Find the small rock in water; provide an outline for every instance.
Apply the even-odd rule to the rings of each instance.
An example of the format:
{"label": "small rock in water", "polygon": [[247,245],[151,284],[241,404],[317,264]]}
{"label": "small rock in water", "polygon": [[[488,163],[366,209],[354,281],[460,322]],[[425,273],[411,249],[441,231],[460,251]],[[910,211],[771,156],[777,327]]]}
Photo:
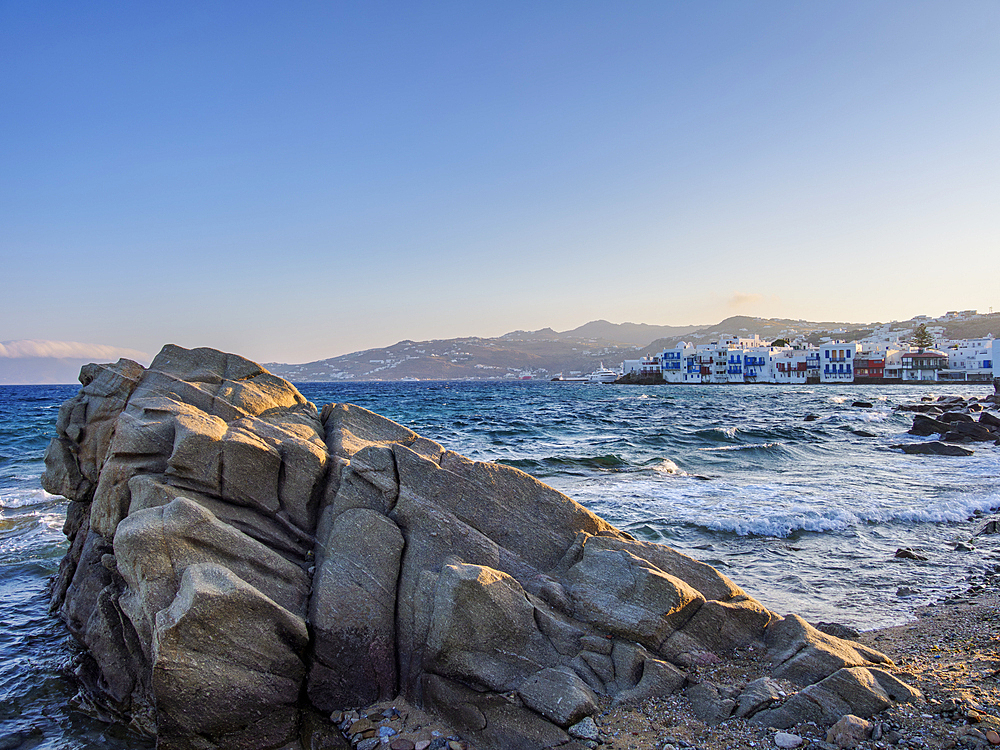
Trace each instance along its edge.
{"label": "small rock in water", "polygon": [[977,531],[975,535],[977,536],[989,534],[995,534],[1000,533],[1000,521],[996,520],[992,520],[987,522],[984,526]]}
{"label": "small rock in water", "polygon": [[872,402],[862,401],[856,401],[852,403],[852,407],[867,408],[872,408],[873,406]]}
{"label": "small rock in water", "polygon": [[974,547],[964,542],[960,541],[956,542],[954,547],[955,551],[966,552],[974,551],[975,549]]}
{"label": "small rock in water", "polygon": [[1000,745],[1000,733],[990,728],[985,734],[987,739],[991,745]]}
{"label": "small rock in water", "polygon": [[915,552],[909,548],[900,548],[895,551],[894,557],[904,559],[909,559],[919,561],[927,561],[928,558]]}
{"label": "small rock in water", "polygon": [[411,740],[404,738],[397,738],[390,743],[390,750],[415,750],[416,744]]}
{"label": "small rock in water", "polygon": [[809,414],[805,416],[804,421],[809,422],[815,421],[819,419],[818,415],[813,414]]}
{"label": "small rock in water", "polygon": [[920,593],[919,590],[912,588],[908,586],[901,586],[896,590],[896,595],[901,597],[906,596],[910,596],[915,595]]}
{"label": "small rock in water", "polygon": [[774,742],[777,747],[786,749],[797,748],[803,744],[803,738],[797,735],[785,732],[777,732],[774,737]]}

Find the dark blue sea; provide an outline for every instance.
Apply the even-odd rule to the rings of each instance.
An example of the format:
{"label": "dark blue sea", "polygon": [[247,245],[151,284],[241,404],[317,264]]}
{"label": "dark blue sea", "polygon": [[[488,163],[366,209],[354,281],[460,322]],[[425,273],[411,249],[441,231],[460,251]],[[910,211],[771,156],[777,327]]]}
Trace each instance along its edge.
{"label": "dark blue sea", "polygon": [[[982,582],[1000,566],[1000,543],[995,536],[973,536],[1000,504],[1000,448],[984,443],[968,458],[910,456],[889,448],[894,443],[927,439],[905,435],[913,417],[893,407],[934,395],[988,396],[993,386],[929,384],[921,386],[668,386],[634,387],[521,381],[300,384],[299,389],[318,406],[331,401],[355,403],[389,417],[469,457],[509,464],[540,478],[639,538],[668,544],[718,567],[772,610],[866,629],[907,621],[915,606],[941,600]],[[75,704],[73,683],[62,674],[74,644],[48,612],[46,587],[66,547],[61,531],[66,503],[39,488],[43,451],[53,433],[59,404],[77,391],[76,386],[0,386],[0,748],[152,747],[118,728],[98,722]],[[917,549],[927,562],[894,558],[900,546]],[[955,551],[956,542],[970,542],[973,551]],[[872,402],[872,409],[851,406],[857,400]]]}

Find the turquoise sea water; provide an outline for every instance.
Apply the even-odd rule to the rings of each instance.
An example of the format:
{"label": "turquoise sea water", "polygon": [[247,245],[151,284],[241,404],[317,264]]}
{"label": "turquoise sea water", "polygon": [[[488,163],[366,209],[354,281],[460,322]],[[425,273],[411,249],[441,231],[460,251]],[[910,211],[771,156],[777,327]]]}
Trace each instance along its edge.
{"label": "turquoise sea water", "polygon": [[[1000,502],[1000,447],[982,443],[969,458],[907,456],[888,447],[896,442],[927,439],[905,435],[913,419],[892,407],[930,395],[987,396],[993,387],[934,384],[927,386],[677,386],[625,387],[537,382],[301,383],[300,390],[318,406],[331,401],[355,403],[383,414],[452,449],[476,459],[500,461],[535,475],[639,538],[666,543],[716,566],[771,609],[866,628],[906,621],[915,606],[961,592],[1000,566],[1000,542],[989,536],[975,537],[973,552],[956,552],[955,541],[968,541]],[[59,404],[78,390],[75,386],[0,386],[0,748],[147,747],[143,742],[74,708],[72,682],[62,674],[73,647],[58,622],[47,615],[46,579],[54,573],[65,547],[61,529],[66,503],[43,492],[39,485],[44,449],[53,433]],[[893,558],[898,547],[920,548],[927,562]],[[851,406],[856,399],[873,403],[871,410]],[[919,592],[914,595],[896,595],[902,585]]]}

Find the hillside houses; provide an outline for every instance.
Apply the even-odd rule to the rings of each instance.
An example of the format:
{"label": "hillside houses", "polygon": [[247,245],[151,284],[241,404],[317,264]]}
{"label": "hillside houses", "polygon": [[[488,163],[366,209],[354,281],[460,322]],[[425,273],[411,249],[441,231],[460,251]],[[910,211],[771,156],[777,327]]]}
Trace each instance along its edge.
{"label": "hillside houses", "polygon": [[925,381],[958,382],[989,382],[1000,375],[1000,341],[991,336],[983,339],[954,341],[938,341],[936,348],[920,349],[899,341],[826,341],[816,347],[797,341],[784,346],[772,346],[755,335],[749,338],[736,336],[727,337],[705,344],[683,342],[660,353],[659,357],[623,362],[623,372],[642,370],[646,375],[658,367],[666,383],[695,384],[773,383],[777,384],[918,382]]}

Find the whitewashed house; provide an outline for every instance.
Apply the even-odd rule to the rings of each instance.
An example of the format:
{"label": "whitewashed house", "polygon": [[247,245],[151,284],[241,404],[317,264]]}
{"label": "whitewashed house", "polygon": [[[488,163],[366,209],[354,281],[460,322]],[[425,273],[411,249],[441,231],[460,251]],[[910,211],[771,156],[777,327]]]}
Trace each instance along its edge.
{"label": "whitewashed house", "polygon": [[806,384],[811,377],[818,376],[819,354],[818,349],[797,349],[789,347],[771,349],[769,382],[780,384]]}
{"label": "whitewashed house", "polygon": [[947,368],[938,371],[938,381],[990,382],[993,378],[994,366],[994,358],[993,354],[995,340],[991,336],[984,339],[954,341],[947,351],[948,361]]}
{"label": "whitewashed house", "polygon": [[[694,362],[697,350],[694,346],[685,342],[681,342],[671,349],[665,349],[660,355],[660,370],[666,383],[676,383],[701,382],[701,376]],[[697,379],[693,378],[694,373],[698,375]]]}
{"label": "whitewashed house", "polygon": [[820,347],[820,381],[824,383],[849,383],[854,381],[854,358],[860,350],[860,344],[856,342],[848,343],[841,341],[824,342]]}

